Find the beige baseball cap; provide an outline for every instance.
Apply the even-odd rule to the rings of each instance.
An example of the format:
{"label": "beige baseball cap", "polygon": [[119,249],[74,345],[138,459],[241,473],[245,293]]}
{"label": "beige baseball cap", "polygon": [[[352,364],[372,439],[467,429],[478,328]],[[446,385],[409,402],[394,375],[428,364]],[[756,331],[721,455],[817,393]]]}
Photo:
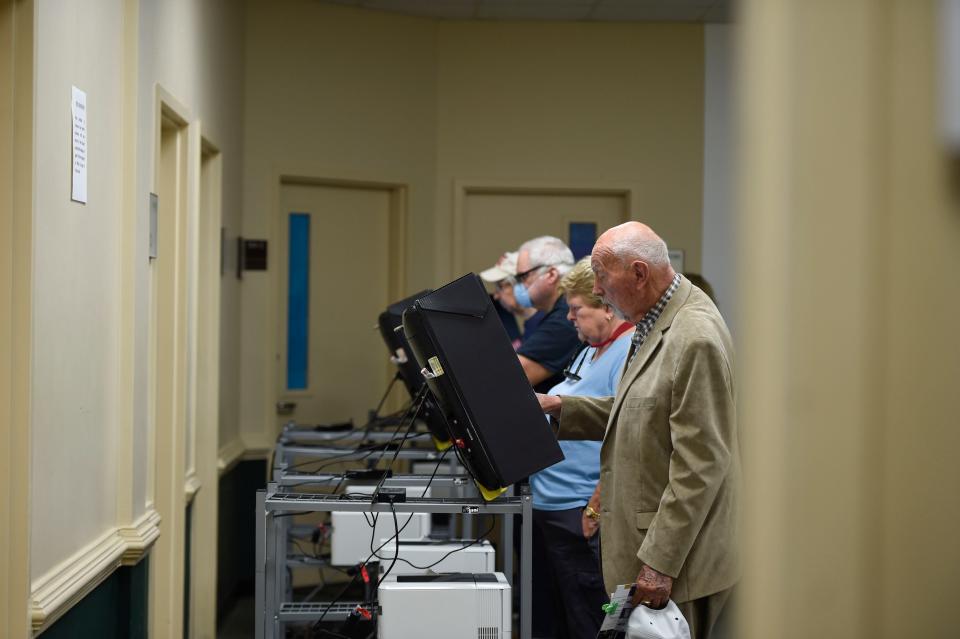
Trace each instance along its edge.
{"label": "beige baseball cap", "polygon": [[494,266],[485,270],[480,273],[480,277],[487,282],[495,283],[510,277],[515,277],[517,273],[517,268],[518,252],[508,252],[503,254]]}

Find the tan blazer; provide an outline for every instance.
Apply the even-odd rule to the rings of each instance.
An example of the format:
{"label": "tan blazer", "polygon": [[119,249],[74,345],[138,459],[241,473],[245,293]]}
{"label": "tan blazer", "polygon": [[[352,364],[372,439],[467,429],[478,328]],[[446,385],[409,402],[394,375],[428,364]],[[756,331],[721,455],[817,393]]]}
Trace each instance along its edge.
{"label": "tan blazer", "polygon": [[608,592],[613,592],[616,585],[635,582],[642,562],[675,579],[671,598],[678,602],[692,601],[731,587],[738,579],[737,530],[740,477],[740,457],[734,397],[733,356],[730,334],[716,307],[702,291],[684,278],[622,377],[615,398],[563,397],[558,436],[562,439],[602,439],[601,464],[601,544],[603,572]]}

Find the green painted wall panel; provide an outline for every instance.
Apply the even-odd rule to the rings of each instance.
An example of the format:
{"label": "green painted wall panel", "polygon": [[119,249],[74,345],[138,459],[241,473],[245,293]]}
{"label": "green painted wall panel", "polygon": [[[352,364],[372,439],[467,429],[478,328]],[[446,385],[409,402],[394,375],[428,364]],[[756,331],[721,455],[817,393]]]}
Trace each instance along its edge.
{"label": "green painted wall panel", "polygon": [[253,595],[255,564],[256,491],[266,487],[266,462],[262,460],[248,460],[241,462],[221,477],[219,487],[218,538],[218,576],[217,609],[219,620],[229,610],[238,596]]}
{"label": "green painted wall panel", "polygon": [[148,591],[148,557],[134,567],[121,567],[40,635],[46,639],[73,639],[91,637],[102,639],[147,639]]}

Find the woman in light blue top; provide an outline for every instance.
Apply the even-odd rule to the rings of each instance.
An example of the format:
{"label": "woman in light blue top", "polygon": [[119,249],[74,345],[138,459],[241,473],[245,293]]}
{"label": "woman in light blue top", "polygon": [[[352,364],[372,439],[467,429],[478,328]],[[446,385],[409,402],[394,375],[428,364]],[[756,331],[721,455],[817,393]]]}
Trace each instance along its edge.
{"label": "woman in light blue top", "polygon": [[[565,455],[564,460],[530,477],[533,495],[535,543],[542,544],[544,552],[534,552],[534,558],[542,558],[533,567],[534,585],[552,589],[556,637],[564,639],[595,638],[604,615],[600,606],[608,600],[600,571],[598,527],[600,459],[600,442],[564,440],[559,443]],[[565,380],[550,389],[550,395],[613,396],[626,359],[634,327],[616,317],[611,309],[592,293],[594,280],[588,257],[580,261],[561,281],[560,286],[565,295],[569,310],[567,318],[572,322],[585,346],[573,359],[565,372]]]}

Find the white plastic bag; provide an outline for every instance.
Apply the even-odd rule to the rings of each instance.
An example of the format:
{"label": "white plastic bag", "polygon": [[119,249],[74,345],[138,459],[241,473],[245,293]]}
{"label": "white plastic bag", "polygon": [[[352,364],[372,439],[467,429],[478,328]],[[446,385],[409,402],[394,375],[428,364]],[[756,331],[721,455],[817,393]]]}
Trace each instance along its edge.
{"label": "white plastic bag", "polygon": [[688,624],[675,602],[671,599],[662,610],[654,610],[642,605],[636,605],[629,617],[626,634],[626,639],[690,639],[691,637]]}

